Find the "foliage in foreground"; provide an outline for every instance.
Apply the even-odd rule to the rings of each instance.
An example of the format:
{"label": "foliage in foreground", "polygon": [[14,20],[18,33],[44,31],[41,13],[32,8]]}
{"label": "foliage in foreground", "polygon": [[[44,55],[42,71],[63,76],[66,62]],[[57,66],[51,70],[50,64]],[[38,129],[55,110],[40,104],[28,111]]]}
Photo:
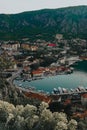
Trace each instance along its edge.
{"label": "foliage in foreground", "polygon": [[49,109],[46,108],[48,108],[48,104],[43,102],[42,102],[38,108],[35,106],[27,104],[26,106],[21,105],[17,105],[16,108],[13,104],[7,103],[9,102],[0,101],[0,129],[7,130],[76,130],[77,126],[77,122],[73,119],[72,119],[68,121],[67,118],[66,114],[61,112],[61,113],[56,112],[52,113]]}

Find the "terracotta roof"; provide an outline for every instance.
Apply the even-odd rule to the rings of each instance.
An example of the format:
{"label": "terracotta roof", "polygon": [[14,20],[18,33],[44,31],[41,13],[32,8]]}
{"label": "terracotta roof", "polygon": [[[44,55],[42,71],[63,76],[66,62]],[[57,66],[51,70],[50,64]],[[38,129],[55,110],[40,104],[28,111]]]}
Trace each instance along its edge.
{"label": "terracotta roof", "polygon": [[50,103],[51,102],[51,98],[43,94],[31,92],[25,92],[25,94],[24,92],[25,96],[32,98],[34,98],[45,102]]}
{"label": "terracotta roof", "polygon": [[66,99],[65,103],[63,104],[66,105],[67,105],[71,103],[71,100],[70,99]]}
{"label": "terracotta roof", "polygon": [[44,71],[40,71],[37,70],[32,72],[34,74],[42,74],[43,72]]}
{"label": "terracotta roof", "polygon": [[84,113],[81,113],[77,112],[73,114],[73,118],[74,117],[84,118],[87,117],[87,111],[84,111]]}
{"label": "terracotta roof", "polygon": [[87,98],[87,94],[83,94],[82,96],[83,98]]}
{"label": "terracotta roof", "polygon": [[49,43],[51,44],[48,44],[48,46],[55,47],[57,45],[53,43]]}

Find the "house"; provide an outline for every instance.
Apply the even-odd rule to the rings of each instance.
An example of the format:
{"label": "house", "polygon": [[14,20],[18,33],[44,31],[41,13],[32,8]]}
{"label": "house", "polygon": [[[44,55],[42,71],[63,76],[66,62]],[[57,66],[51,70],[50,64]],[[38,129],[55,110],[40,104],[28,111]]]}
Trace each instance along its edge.
{"label": "house", "polygon": [[24,66],[23,69],[25,73],[28,73],[30,71],[30,67],[28,66]]}
{"label": "house", "polygon": [[52,43],[48,44],[48,47],[56,47],[56,44]]}
{"label": "house", "polygon": [[33,70],[32,72],[33,76],[43,76],[43,74],[45,70],[45,68],[44,67],[40,67],[36,70]]}
{"label": "house", "polygon": [[27,43],[22,43],[21,46],[21,48],[26,50],[30,50],[30,45]]}
{"label": "house", "polygon": [[87,93],[83,94],[81,96],[81,101],[82,105],[86,107],[87,105]]}
{"label": "house", "polygon": [[37,70],[35,70],[32,72],[33,76],[43,76],[43,71]]}
{"label": "house", "polygon": [[58,41],[59,42],[63,39],[63,35],[61,34],[56,34],[56,38]]}
{"label": "house", "polygon": [[51,102],[51,98],[48,96],[42,93],[37,93],[33,91],[26,91],[28,92],[25,91],[23,92],[26,97],[28,97],[40,100],[41,101],[43,101],[49,104]]}
{"label": "house", "polygon": [[31,51],[37,51],[38,50],[38,46],[34,46],[36,45],[30,47]]}
{"label": "house", "polygon": [[6,44],[2,44],[2,49],[11,51],[12,50],[17,51],[18,49],[19,47],[20,49],[20,43],[18,42],[9,42]]}

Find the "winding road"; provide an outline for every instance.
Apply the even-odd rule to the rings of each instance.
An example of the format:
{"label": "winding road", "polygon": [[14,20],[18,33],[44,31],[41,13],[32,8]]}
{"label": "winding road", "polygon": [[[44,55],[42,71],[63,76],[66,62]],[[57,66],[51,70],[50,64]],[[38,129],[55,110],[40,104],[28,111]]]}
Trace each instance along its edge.
{"label": "winding road", "polygon": [[19,68],[18,71],[14,72],[12,72],[12,76],[9,78],[7,78],[7,80],[12,87],[13,85],[13,80],[18,77],[21,73],[23,69],[21,68]]}

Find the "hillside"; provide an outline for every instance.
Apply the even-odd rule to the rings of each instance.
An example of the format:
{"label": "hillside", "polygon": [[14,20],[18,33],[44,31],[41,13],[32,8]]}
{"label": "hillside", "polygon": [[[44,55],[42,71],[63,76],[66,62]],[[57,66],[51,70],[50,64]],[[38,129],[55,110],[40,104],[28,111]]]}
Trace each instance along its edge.
{"label": "hillside", "polygon": [[5,40],[12,39],[16,40],[15,39],[27,38],[35,40],[40,38],[42,39],[49,40],[53,40],[55,37],[55,35],[60,33],[64,35],[65,38],[71,38],[78,37],[82,38],[87,39],[87,6],[78,6],[76,7],[72,7],[56,9],[47,9],[35,11],[25,12],[17,14],[0,14],[0,40],[4,39]]}

